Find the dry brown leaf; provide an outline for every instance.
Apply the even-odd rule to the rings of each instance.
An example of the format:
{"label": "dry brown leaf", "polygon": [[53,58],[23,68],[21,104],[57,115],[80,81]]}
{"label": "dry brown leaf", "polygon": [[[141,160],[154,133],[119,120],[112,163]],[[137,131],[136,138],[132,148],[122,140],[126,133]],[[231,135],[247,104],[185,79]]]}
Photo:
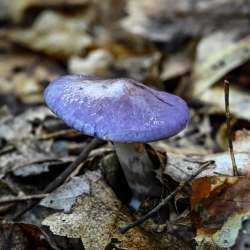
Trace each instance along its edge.
{"label": "dry brown leaf", "polygon": [[24,223],[9,223],[5,222],[0,224],[0,247],[1,249],[5,249],[11,247],[11,249],[34,249],[34,245],[37,249],[48,249],[59,250],[55,243],[42,229],[35,225]]}
{"label": "dry brown leaf", "polygon": [[250,59],[250,36],[240,37],[239,30],[231,30],[229,34],[227,31],[222,31],[210,34],[210,35],[202,39],[198,45],[197,50],[196,60],[193,71],[193,89],[192,96],[196,97],[202,100],[203,97],[207,92],[210,87],[224,76],[233,69],[243,64]]}
{"label": "dry brown leaf", "polygon": [[[245,90],[245,91],[231,85],[230,90],[230,112],[236,117],[248,120],[250,120],[250,112],[249,108],[250,98],[250,92]],[[224,92],[224,87],[222,86],[216,86],[209,89],[208,89],[203,93],[205,94],[200,95],[199,99],[203,102],[207,104],[213,105],[213,106],[209,108],[209,112],[214,113],[225,113]]]}
{"label": "dry brown leaf", "polygon": [[[124,70],[126,77],[128,77],[133,78],[139,81],[145,81],[145,79],[154,79],[158,77],[158,69],[160,61],[161,56],[159,52],[155,52],[153,53],[141,56],[129,56],[125,58],[121,58],[121,59],[117,61],[115,66],[118,70],[119,71],[123,72]],[[157,84],[160,85],[157,80],[157,82],[153,83],[156,87]]]}
{"label": "dry brown leaf", "polygon": [[[167,161],[164,173],[170,176],[175,180],[179,182],[185,180],[191,175],[195,173],[199,168],[201,163],[207,161],[215,161],[210,166],[201,173],[198,177],[210,176],[225,175],[233,175],[232,163],[229,152],[224,152],[220,153],[203,155],[195,154],[190,155],[188,154],[167,152]],[[250,173],[249,165],[250,165],[249,140],[249,136],[247,130],[242,132],[237,132],[238,136],[236,138],[234,149],[235,157],[238,168],[241,175],[249,175]]]}
{"label": "dry brown leaf", "polygon": [[223,176],[219,177],[206,177],[197,179],[193,181],[192,190],[192,197],[191,202],[193,218],[197,231],[196,241],[199,243],[209,242],[212,246],[214,244],[220,247],[226,248],[231,247],[235,244],[244,216],[250,214],[250,181],[249,177],[230,177]]}
{"label": "dry brown leaf", "polygon": [[160,77],[162,81],[170,80],[174,78],[179,77],[187,73],[191,68],[191,57],[185,52],[180,52],[173,55],[168,56],[164,61],[163,63],[162,70]]}
{"label": "dry brown leaf", "polygon": [[[249,13],[249,0],[239,1],[230,0],[226,1],[222,0],[213,0],[208,1],[200,0],[196,1],[190,0],[186,1],[166,0],[157,0],[153,1],[149,0],[140,1],[134,0],[129,0],[127,6],[128,17],[125,18],[122,23],[127,30],[131,32],[145,37],[155,41],[168,42],[175,40],[180,41],[181,38],[204,34],[213,30],[224,26],[232,28],[244,27],[248,28],[247,17],[247,13]],[[242,5],[244,2],[244,11]]]}
{"label": "dry brown leaf", "polygon": [[0,77],[1,81],[0,88],[0,94],[10,94],[14,95],[18,97],[25,103],[33,104],[42,102],[43,98],[42,94],[45,83],[53,79],[63,72],[61,68],[56,63],[39,56],[26,52],[14,51],[12,53],[8,53],[1,56],[0,61]]}
{"label": "dry brown leaf", "polygon": [[68,7],[72,6],[78,8],[81,6],[83,6],[89,2],[89,0],[42,0],[44,1],[36,0],[14,0],[10,1],[6,0],[1,0],[0,3],[0,17],[8,19],[11,19],[15,22],[20,22],[25,16],[25,12],[29,9],[36,9],[34,8],[41,9],[45,9],[51,7],[55,7],[59,8],[63,5]]}
{"label": "dry brown leaf", "polygon": [[70,214],[56,213],[49,216],[43,221],[43,225],[47,225],[53,233],[58,235],[76,238],[81,238],[84,246],[88,250],[98,250],[103,249],[110,243],[112,239],[118,242],[119,247],[132,250],[142,249],[147,250],[154,250],[153,241],[143,234],[140,229],[136,228],[132,229],[131,231],[124,235],[119,234],[117,230],[119,226],[129,222],[130,218],[127,212],[122,211],[122,206],[111,190],[101,178],[90,183],[91,194],[87,195],[82,195],[78,200]]}
{"label": "dry brown leaf", "polygon": [[75,74],[84,74],[95,75],[105,77],[109,76],[111,74],[110,69],[114,62],[114,59],[111,53],[106,50],[102,49],[97,49],[88,54],[89,55],[85,58],[75,57],[70,58],[69,63],[68,61],[69,72]]}
{"label": "dry brown leaf", "polygon": [[6,154],[0,155],[0,172],[3,173],[13,170],[19,167],[24,167],[35,162],[49,161],[55,159],[55,155],[51,151],[52,140],[42,141],[38,141],[36,137],[32,132],[32,121],[37,119],[42,121],[46,117],[52,113],[45,107],[38,107],[36,108],[30,109],[26,112],[16,117],[8,116],[8,119],[0,119],[0,138],[6,140],[9,144],[14,146],[14,150]]}
{"label": "dry brown leaf", "polygon": [[72,17],[68,17],[58,13],[51,11],[43,11],[37,18],[33,24],[31,28],[25,30],[23,29],[12,29],[3,31],[3,36],[13,42],[18,43],[33,50],[45,53],[51,56],[54,56],[58,58],[67,58],[71,56],[77,55],[81,55],[87,47],[92,44],[92,39],[86,32],[88,25],[89,25],[85,14],[81,14]]}
{"label": "dry brown leaf", "polygon": [[59,210],[63,210],[65,213],[69,213],[76,200],[80,195],[85,194],[89,194],[90,192],[90,181],[94,181],[95,179],[99,179],[102,175],[98,172],[87,172],[82,176],[78,176],[74,177],[68,182],[58,187],[56,190],[51,193],[40,202],[40,205],[51,208]]}

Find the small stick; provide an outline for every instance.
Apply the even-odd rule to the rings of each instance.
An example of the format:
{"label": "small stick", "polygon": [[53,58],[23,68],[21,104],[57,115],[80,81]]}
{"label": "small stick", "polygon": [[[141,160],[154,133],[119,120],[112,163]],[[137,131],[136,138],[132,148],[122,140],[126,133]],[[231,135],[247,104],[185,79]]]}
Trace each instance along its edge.
{"label": "small stick", "polygon": [[229,105],[229,81],[225,80],[224,82],[225,100],[225,107],[226,115],[227,133],[228,145],[230,153],[231,160],[233,169],[233,175],[235,176],[239,176],[239,175],[235,159],[233,147],[232,138],[231,128],[230,123],[231,119]]}
{"label": "small stick", "polygon": [[56,138],[64,136],[75,137],[79,135],[79,132],[75,131],[77,130],[71,129],[64,129],[66,130],[62,130],[50,133],[43,135],[37,139],[42,140],[47,140]]}
{"label": "small stick", "polygon": [[136,221],[126,225],[119,228],[118,231],[123,234],[134,227],[140,225],[150,218],[163,207],[168,203],[170,199],[172,199],[175,194],[183,189],[185,185],[187,185],[193,179],[198,175],[206,168],[211,164],[215,162],[213,161],[205,161],[197,171],[184,181],[180,183],[178,187],[171,193],[161,201],[158,205],[148,212],[148,213],[137,220]]}
{"label": "small stick", "polygon": [[89,144],[85,146],[81,153],[70,166],[69,166],[58,176],[54,179],[52,183],[51,183],[45,188],[43,193],[47,193],[52,191],[55,189],[66,180],[69,175],[86,159],[91,151],[95,148],[103,144],[104,142],[101,140],[94,138]]}
{"label": "small stick", "polygon": [[[63,183],[72,172],[86,159],[91,151],[95,148],[103,144],[105,142],[101,140],[95,138],[87,145],[84,148],[80,155],[76,158],[74,162],[73,162],[57,177],[43,190],[43,193],[49,193],[56,189],[59,185]],[[17,219],[31,209],[36,206],[39,202],[40,201],[35,201],[31,203],[27,205],[27,207],[16,215],[15,214],[14,219]]]}
{"label": "small stick", "polygon": [[34,195],[27,195],[19,197],[13,197],[4,199],[0,199],[0,205],[10,203],[16,202],[20,202],[28,200],[37,199],[41,199],[47,196],[49,194],[36,194]]}
{"label": "small stick", "polygon": [[2,155],[10,153],[16,150],[15,146],[11,145],[9,145],[5,147],[0,150],[0,155]]}

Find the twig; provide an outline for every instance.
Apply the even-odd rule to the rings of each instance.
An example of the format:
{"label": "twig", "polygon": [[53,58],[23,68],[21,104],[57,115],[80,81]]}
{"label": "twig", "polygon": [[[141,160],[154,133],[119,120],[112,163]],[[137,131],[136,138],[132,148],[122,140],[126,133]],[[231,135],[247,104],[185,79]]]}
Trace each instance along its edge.
{"label": "twig", "polygon": [[193,179],[198,175],[206,168],[215,161],[206,161],[208,162],[204,162],[198,170],[192,175],[187,179],[179,184],[179,186],[171,193],[165,198],[155,207],[151,210],[145,215],[140,218],[134,222],[131,223],[121,227],[118,229],[120,233],[124,234],[125,233],[129,230],[136,226],[140,225],[150,218],[163,207],[168,203],[170,199],[172,199],[175,194],[183,189],[185,185],[187,185]]}
{"label": "twig", "polygon": [[227,133],[228,145],[230,153],[231,160],[233,169],[233,175],[235,176],[239,176],[239,175],[235,159],[234,153],[232,140],[232,136],[230,122],[231,121],[229,105],[229,81],[225,80],[224,82],[225,100],[225,107],[226,115]]}
{"label": "twig", "polygon": [[16,150],[15,146],[13,145],[8,145],[6,146],[0,150],[0,155],[2,155],[10,153]]}
{"label": "twig", "polygon": [[97,139],[93,139],[88,145],[86,145],[81,153],[72,164],[68,167],[51,183],[45,188],[43,193],[47,193],[52,191],[64,182],[71,173],[86,159],[91,151],[95,148],[103,144],[104,142],[101,140]]}
{"label": "twig", "polygon": [[[103,144],[105,142],[103,141],[98,139],[94,139],[87,145],[86,145],[81,153],[72,164],[71,164],[56,178],[44,189],[42,193],[49,193],[56,189],[56,188],[64,182],[67,178],[88,156],[91,151],[95,148]],[[40,201],[35,201],[31,203],[30,202],[27,207],[15,216],[14,219],[17,219],[31,209],[36,206],[39,202]]]}
{"label": "twig", "polygon": [[18,202],[29,200],[36,199],[40,199],[45,197],[49,194],[38,194],[34,195],[27,195],[19,197],[12,197],[4,199],[0,199],[0,205],[9,203]]}
{"label": "twig", "polygon": [[64,136],[65,138],[65,136],[74,137],[79,136],[79,132],[75,131],[77,130],[71,129],[64,129],[66,130],[62,130],[50,133],[43,135],[40,137],[38,138],[41,140],[47,140],[56,138]]}

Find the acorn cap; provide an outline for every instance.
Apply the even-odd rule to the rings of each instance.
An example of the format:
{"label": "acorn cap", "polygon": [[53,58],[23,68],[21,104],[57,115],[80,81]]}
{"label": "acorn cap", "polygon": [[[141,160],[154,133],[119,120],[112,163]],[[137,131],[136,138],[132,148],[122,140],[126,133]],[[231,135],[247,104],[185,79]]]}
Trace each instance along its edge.
{"label": "acorn cap", "polygon": [[168,93],[155,90],[144,85],[134,80],[125,78],[115,79],[103,79],[95,77],[83,75],[67,75],[52,81],[46,89],[44,94],[45,100],[50,109],[59,117],[65,121],[69,126],[74,128],[84,134],[97,137],[101,139],[119,142],[146,142],[164,139],[172,136],[184,129],[188,122],[189,118],[189,110],[184,100],[177,96]]}

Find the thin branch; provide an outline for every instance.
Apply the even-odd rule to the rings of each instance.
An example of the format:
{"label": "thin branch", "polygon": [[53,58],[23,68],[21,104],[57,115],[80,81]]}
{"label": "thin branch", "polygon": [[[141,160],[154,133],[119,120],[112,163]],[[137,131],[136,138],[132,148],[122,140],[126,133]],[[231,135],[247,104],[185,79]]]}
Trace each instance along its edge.
{"label": "thin branch", "polygon": [[79,135],[79,132],[75,131],[77,130],[71,129],[64,129],[66,130],[61,130],[54,132],[43,135],[40,138],[39,136],[39,140],[45,140],[54,139],[59,137],[66,136],[75,137]]}
{"label": "thin branch", "polygon": [[[101,140],[94,138],[89,144],[84,147],[80,155],[76,158],[74,162],[73,162],[57,177],[44,189],[42,193],[49,193],[53,191],[54,190],[66,180],[70,175],[80,164],[86,160],[90,152],[97,147],[103,144],[105,142]],[[17,219],[31,209],[36,206],[39,202],[39,200],[31,203],[23,210],[14,217],[14,219]]]}
{"label": "thin branch", "polygon": [[13,197],[2,199],[0,199],[0,205],[5,204],[17,202],[20,202],[28,200],[37,199],[41,199],[47,196],[49,194],[37,194],[35,195],[27,195],[19,197]]}
{"label": "thin branch", "polygon": [[47,193],[52,191],[55,189],[65,181],[70,175],[79,165],[85,161],[91,151],[95,148],[103,144],[105,142],[101,140],[94,138],[89,144],[85,146],[81,153],[72,164],[65,169],[59,176],[54,179],[52,183],[51,183],[44,189],[43,193]]}
{"label": "thin branch", "polygon": [[229,81],[225,80],[224,82],[225,100],[225,109],[226,115],[227,133],[228,145],[230,153],[231,160],[233,169],[233,175],[235,176],[239,176],[239,175],[235,159],[233,147],[232,138],[231,127],[230,122],[231,124],[231,119],[229,105]]}
{"label": "thin branch", "polygon": [[6,146],[0,150],[0,155],[2,155],[10,153],[16,150],[15,146],[13,145],[8,145]]}
{"label": "thin branch", "polygon": [[186,185],[202,172],[205,169],[211,164],[215,162],[213,161],[206,161],[208,162],[204,162],[198,170],[192,175],[187,179],[179,184],[179,186],[171,193],[165,198],[155,207],[151,210],[145,215],[140,218],[136,221],[121,227],[118,229],[120,233],[124,234],[125,233],[136,226],[140,225],[150,218],[156,213],[163,207],[173,198],[175,194],[182,190],[185,186]]}

